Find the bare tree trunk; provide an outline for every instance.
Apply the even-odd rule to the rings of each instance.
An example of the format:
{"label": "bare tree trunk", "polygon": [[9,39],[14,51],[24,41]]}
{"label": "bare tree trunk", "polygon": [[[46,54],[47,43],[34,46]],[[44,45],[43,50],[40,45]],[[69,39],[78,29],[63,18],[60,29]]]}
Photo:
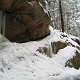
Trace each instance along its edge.
{"label": "bare tree trunk", "polygon": [[59,4],[60,12],[61,20],[62,32],[64,32],[64,23],[63,18],[62,9],[61,0],[59,0]]}
{"label": "bare tree trunk", "polygon": [[5,25],[6,15],[7,14],[3,13],[4,12],[0,10],[0,42],[4,41],[5,31]]}
{"label": "bare tree trunk", "polygon": [[[5,36],[5,31],[6,19],[6,13],[3,13],[2,18],[2,35]],[[4,40],[3,39],[3,41],[4,41]]]}
{"label": "bare tree trunk", "polygon": [[0,9],[0,44],[2,41],[2,37],[1,32],[2,20],[2,11]]}

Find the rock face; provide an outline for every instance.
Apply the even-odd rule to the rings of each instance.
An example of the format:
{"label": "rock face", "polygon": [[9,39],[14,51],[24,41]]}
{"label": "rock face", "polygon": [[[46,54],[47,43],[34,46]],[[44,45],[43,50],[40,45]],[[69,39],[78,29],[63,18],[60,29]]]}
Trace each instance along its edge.
{"label": "rock face", "polygon": [[43,9],[38,2],[34,3],[31,4],[25,1],[21,0],[0,0],[0,9],[4,11],[6,14],[6,22],[5,37],[8,38],[10,41],[15,42],[24,42],[33,40],[37,40],[43,38],[48,35],[49,35],[50,31],[49,30],[50,19],[48,15],[47,16],[47,12],[46,14]]}

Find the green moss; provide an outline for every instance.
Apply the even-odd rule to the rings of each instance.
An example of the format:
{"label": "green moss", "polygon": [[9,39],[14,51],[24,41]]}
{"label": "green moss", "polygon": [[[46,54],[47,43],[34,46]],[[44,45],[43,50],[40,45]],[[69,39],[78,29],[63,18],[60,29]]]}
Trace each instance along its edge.
{"label": "green moss", "polygon": [[75,69],[79,69],[80,67],[80,54],[77,50],[76,52],[76,55],[71,59],[67,61],[66,66],[70,67],[74,67]]}

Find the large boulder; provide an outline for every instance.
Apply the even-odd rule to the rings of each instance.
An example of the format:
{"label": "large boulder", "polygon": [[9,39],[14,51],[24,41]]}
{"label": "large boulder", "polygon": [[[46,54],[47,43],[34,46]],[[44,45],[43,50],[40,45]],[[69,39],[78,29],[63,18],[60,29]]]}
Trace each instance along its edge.
{"label": "large boulder", "polygon": [[6,11],[6,24],[5,37],[9,39],[10,41],[15,42],[24,42],[33,40],[37,40],[43,38],[48,35],[49,35],[50,31],[49,32],[49,27],[50,19],[48,15],[46,14],[48,13],[45,13],[43,8],[42,7],[38,2],[34,3],[31,4],[23,0],[0,0],[0,9],[4,11],[5,13]]}

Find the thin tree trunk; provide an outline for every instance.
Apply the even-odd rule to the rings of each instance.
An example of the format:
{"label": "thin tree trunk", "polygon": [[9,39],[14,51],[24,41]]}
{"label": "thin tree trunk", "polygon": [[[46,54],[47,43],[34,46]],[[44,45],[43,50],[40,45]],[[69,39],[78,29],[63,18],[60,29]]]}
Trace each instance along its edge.
{"label": "thin tree trunk", "polygon": [[62,10],[61,0],[59,0],[59,4],[60,12],[61,20],[62,32],[64,32],[64,23],[63,19]]}
{"label": "thin tree trunk", "polygon": [[[3,13],[2,18],[2,36],[4,37],[5,35],[5,31],[6,19],[6,13]],[[2,37],[3,41],[4,41],[4,38],[3,39]]]}
{"label": "thin tree trunk", "polygon": [[4,12],[0,10],[0,42],[4,41],[5,31],[5,25],[6,15],[7,14],[3,13]]}
{"label": "thin tree trunk", "polygon": [[0,9],[0,44],[2,41],[2,37],[1,32],[2,20],[2,11]]}

